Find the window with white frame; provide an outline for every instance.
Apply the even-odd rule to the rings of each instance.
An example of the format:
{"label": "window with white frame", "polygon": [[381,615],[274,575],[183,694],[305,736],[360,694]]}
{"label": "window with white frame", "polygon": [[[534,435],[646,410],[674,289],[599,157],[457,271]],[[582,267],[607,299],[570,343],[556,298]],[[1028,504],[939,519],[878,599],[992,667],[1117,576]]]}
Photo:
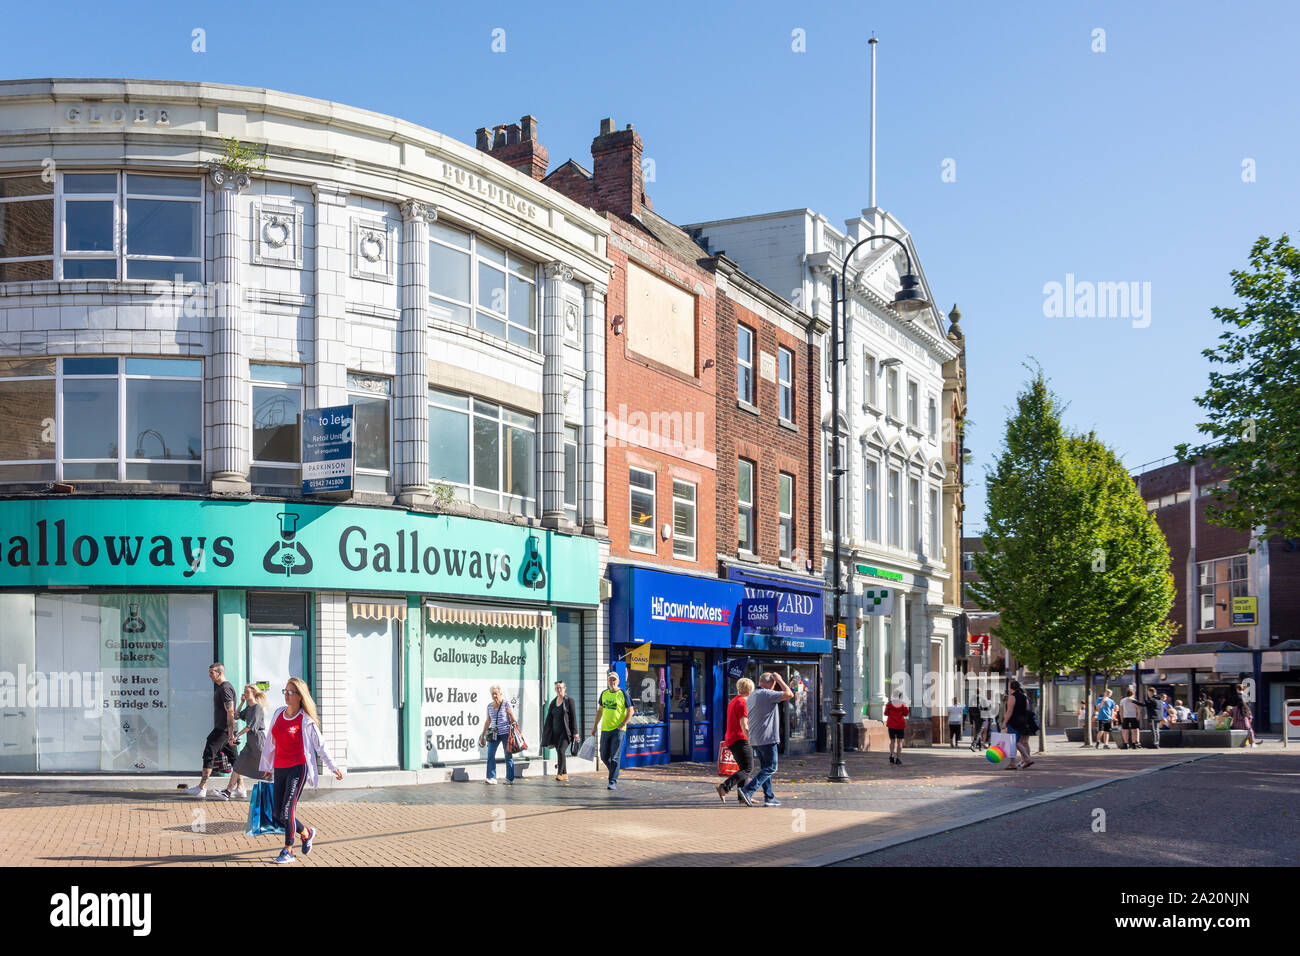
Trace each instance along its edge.
{"label": "window with white frame", "polygon": [[936,559],[940,559],[943,554],[942,525],[940,503],[940,493],[935,489],[930,489],[929,494],[930,520],[930,537],[931,545],[929,554]]}
{"label": "window with white frame", "polygon": [[824,531],[830,533],[833,529],[832,501],[834,501],[833,466],[833,453],[830,435],[828,435],[823,438],[823,472],[824,479],[823,502],[822,510]]}
{"label": "window with white frame", "polygon": [[1249,596],[1249,555],[1242,554],[1198,563],[1198,593],[1200,612],[1199,630],[1224,629],[1231,626],[1231,608],[1232,598]]}
{"label": "window with white frame", "polygon": [[794,398],[793,387],[794,365],[794,354],[792,350],[778,346],[778,412],[781,419],[788,422],[793,422],[794,411],[793,406]]}
{"label": "window with white frame", "polygon": [[918,384],[914,381],[909,379],[907,383],[907,423],[911,428],[916,429],[919,427],[919,393]]}
{"label": "window with white frame", "polygon": [[49,280],[53,278],[55,203],[55,184],[40,175],[0,177],[0,282]]}
{"label": "window with white frame", "polygon": [[672,484],[673,496],[673,554],[675,558],[692,561],[696,559],[696,484],[674,479]]}
{"label": "window with white frame", "polygon": [[252,426],[252,458],[249,481],[255,485],[284,486],[301,486],[301,418],[304,408],[303,368],[295,366],[250,363]]}
{"label": "window with white frame", "polygon": [[431,482],[451,486],[455,496],[483,508],[529,516],[536,514],[536,416],[464,394],[445,391],[430,387],[429,392],[429,454]]}
{"label": "window with white frame", "polygon": [[928,397],[927,424],[928,434],[931,440],[937,439],[938,421],[938,416],[937,403],[934,397]]}
{"label": "window with white frame", "polygon": [[737,325],[737,395],[738,399],[751,405],[755,404],[754,397],[753,350],[753,331],[742,324]]}
{"label": "window with white frame", "polygon": [[535,351],[538,347],[536,266],[528,260],[487,243],[476,234],[455,229],[439,222],[430,224],[429,264],[430,306],[435,315],[458,324],[474,327],[489,334]]}
{"label": "window with white frame", "polygon": [[915,478],[908,478],[908,500],[909,526],[911,537],[910,546],[918,553],[924,550],[922,538],[923,534],[923,527],[921,514],[920,481]]}
{"label": "window with white frame", "polygon": [[566,425],[564,439],[564,510],[570,521],[577,525],[579,518],[579,499],[581,483],[580,431],[577,426]]}
{"label": "window with white frame", "polygon": [[862,363],[862,387],[863,403],[874,407],[877,403],[876,376],[876,358],[864,348]]}
{"label": "window with white frame", "polygon": [[201,359],[95,357],[0,359],[0,482],[67,480],[142,481],[186,483],[202,481],[203,369]]}
{"label": "window with white frame", "polygon": [[901,517],[901,473],[894,469],[889,469],[888,474],[887,503],[887,513],[889,545],[894,547],[901,548],[903,539]]}
{"label": "window with white frame", "polygon": [[126,279],[170,281],[178,276],[185,282],[203,281],[203,182],[196,178],[111,172],[107,173],[64,173],[59,180],[59,219],[56,225],[56,268],[59,279]]}
{"label": "window with white frame", "polygon": [[793,517],[794,511],[795,479],[793,475],[782,472],[779,476],[778,503],[778,544],[780,557],[790,559],[794,545],[794,537],[795,533]]}
{"label": "window with white frame", "polygon": [[635,468],[629,468],[629,550],[651,553],[656,553],[656,476],[654,472]]}
{"label": "window with white frame", "polygon": [[756,553],[754,511],[754,464],[746,459],[739,459],[738,464],[737,494],[738,512],[738,549],[743,552]]}
{"label": "window with white frame", "polygon": [[899,378],[897,368],[889,367],[886,372],[886,412],[888,416],[897,419],[899,415]]}
{"label": "window with white frame", "polygon": [[864,531],[865,539],[869,541],[879,541],[879,466],[877,462],[864,454]]}
{"label": "window with white frame", "polygon": [[390,489],[391,463],[391,379],[352,373],[348,373],[349,402],[355,406],[354,428],[355,448],[355,467],[354,486],[357,491],[388,493]]}

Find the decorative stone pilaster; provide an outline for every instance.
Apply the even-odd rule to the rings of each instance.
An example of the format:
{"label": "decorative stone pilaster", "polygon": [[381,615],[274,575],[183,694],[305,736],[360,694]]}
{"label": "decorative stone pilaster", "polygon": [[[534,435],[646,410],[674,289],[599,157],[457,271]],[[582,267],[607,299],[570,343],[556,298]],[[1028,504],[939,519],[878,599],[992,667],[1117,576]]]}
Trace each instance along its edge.
{"label": "decorative stone pilaster", "polygon": [[323,407],[345,404],[347,400],[346,355],[346,301],[350,272],[348,263],[350,242],[347,202],[348,190],[328,184],[317,184],[312,187],[316,202],[313,363],[309,366],[312,375],[309,407]]}
{"label": "decorative stone pilaster", "polygon": [[429,492],[428,411],[428,356],[427,311],[429,295],[429,269],[428,265],[429,223],[437,218],[436,208],[426,203],[410,200],[400,206],[402,216],[401,311],[398,339],[395,436],[397,502],[408,507],[427,506],[431,497]]}
{"label": "decorative stone pilaster", "polygon": [[212,319],[212,358],[209,365],[208,388],[212,412],[212,454],[211,491],[215,493],[247,493],[251,490],[248,477],[250,448],[249,415],[245,384],[248,379],[248,363],[242,340],[241,292],[239,268],[241,250],[239,228],[238,192],[250,184],[249,174],[219,167],[209,171],[214,189],[213,285],[215,292],[215,307]]}
{"label": "decorative stone pilaster", "polygon": [[585,284],[584,290],[585,333],[584,348],[584,426],[582,430],[582,454],[583,472],[581,484],[583,532],[603,539],[608,533],[605,514],[605,488],[606,398],[605,374],[606,362],[605,339],[605,291],[591,284]]}
{"label": "decorative stone pilaster", "polygon": [[564,315],[563,284],[573,278],[573,269],[563,262],[553,261],[545,265],[542,326],[544,360],[543,375],[542,462],[542,524],[549,527],[558,527],[565,519],[563,494],[564,486],[564,393],[563,368],[564,346]]}

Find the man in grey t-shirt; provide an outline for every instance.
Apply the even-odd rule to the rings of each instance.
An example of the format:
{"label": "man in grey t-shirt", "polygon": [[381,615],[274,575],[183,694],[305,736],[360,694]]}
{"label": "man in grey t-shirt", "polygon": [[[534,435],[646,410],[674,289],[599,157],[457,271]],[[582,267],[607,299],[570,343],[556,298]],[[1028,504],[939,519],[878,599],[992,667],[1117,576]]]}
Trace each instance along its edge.
{"label": "man in grey t-shirt", "polygon": [[777,755],[780,736],[780,703],[792,699],[794,694],[778,674],[766,672],[761,675],[758,686],[749,696],[747,702],[750,744],[761,768],[744,790],[750,798],[762,787],[764,794],[764,807],[779,807],[780,803],[774,796],[771,785],[771,779],[777,768]]}

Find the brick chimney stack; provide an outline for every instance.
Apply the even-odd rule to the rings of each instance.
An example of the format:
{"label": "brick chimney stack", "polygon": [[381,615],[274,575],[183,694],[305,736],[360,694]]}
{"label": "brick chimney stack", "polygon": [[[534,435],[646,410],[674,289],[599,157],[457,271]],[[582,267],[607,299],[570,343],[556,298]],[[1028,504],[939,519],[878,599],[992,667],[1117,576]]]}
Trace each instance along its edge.
{"label": "brick chimney stack", "polygon": [[526,115],[516,124],[505,124],[490,128],[479,128],[476,133],[476,148],[491,155],[513,168],[540,182],[545,176],[549,160],[548,152],[538,139],[538,119],[534,116]]}
{"label": "brick chimney stack", "polygon": [[615,131],[613,118],[601,119],[600,134],[592,141],[594,207],[628,218],[639,217],[643,205],[652,209],[645,196],[642,169],[643,143],[631,124],[621,131]]}

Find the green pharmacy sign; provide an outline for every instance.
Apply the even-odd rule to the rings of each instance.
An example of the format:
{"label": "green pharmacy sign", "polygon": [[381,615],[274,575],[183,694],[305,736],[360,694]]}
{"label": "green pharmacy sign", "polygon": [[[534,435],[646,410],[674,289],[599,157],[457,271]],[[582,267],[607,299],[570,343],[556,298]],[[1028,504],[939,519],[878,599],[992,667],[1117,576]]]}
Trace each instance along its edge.
{"label": "green pharmacy sign", "polygon": [[886,616],[892,614],[894,609],[894,589],[886,588],[869,588],[862,591],[862,602],[864,614],[870,616]]}
{"label": "green pharmacy sign", "polygon": [[445,594],[546,603],[596,604],[598,600],[597,547],[593,539],[515,525],[391,509],[289,502],[59,498],[0,502],[0,588],[39,588],[51,586],[193,588],[299,588]]}

